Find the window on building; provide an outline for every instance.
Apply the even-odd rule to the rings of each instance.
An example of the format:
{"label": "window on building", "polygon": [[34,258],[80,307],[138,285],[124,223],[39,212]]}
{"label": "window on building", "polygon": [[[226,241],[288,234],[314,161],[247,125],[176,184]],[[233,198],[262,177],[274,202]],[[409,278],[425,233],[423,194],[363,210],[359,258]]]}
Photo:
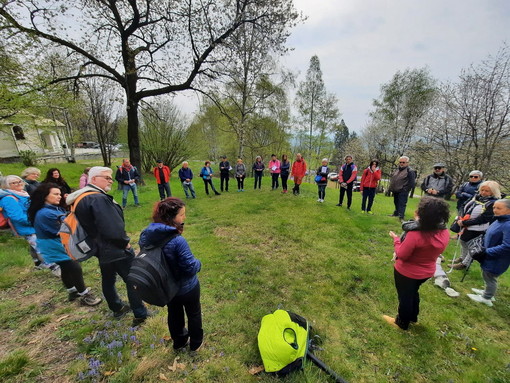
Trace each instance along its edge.
{"label": "window on building", "polygon": [[12,128],[16,140],[24,140],[25,138],[25,136],[23,130],[20,126],[15,126]]}

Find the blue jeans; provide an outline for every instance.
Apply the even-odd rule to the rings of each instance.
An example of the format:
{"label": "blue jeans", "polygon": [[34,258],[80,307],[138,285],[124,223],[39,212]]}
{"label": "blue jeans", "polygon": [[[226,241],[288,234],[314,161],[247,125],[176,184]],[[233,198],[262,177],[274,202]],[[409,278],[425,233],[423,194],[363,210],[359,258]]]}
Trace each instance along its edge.
{"label": "blue jeans", "polygon": [[409,192],[407,191],[402,191],[400,192],[393,192],[395,210],[393,214],[395,216],[397,216],[403,219],[405,215],[406,205],[407,207],[408,196]]}
{"label": "blue jeans", "polygon": [[[196,198],[195,190],[193,185],[192,182],[186,183],[187,182],[182,182],[183,189],[187,198],[191,198]],[[190,193],[191,193],[191,197],[190,197]],[[189,189],[189,193],[188,191]]]}
{"label": "blue jeans", "polygon": [[127,283],[127,277],[129,273],[133,257],[133,256],[109,263],[100,263],[102,282],[102,291],[110,309],[114,312],[118,312],[123,307],[123,303],[118,294],[115,286],[117,273],[121,277],[126,284],[128,299],[135,318],[145,318],[147,315],[147,310],[143,302],[138,295],[131,284]]}
{"label": "blue jeans", "polygon": [[133,183],[129,184],[123,184],[122,187],[123,191],[122,202],[122,207],[125,207],[127,204],[127,197],[130,190],[132,191],[134,197],[134,201],[135,205],[139,204],[138,196],[137,187],[136,183]]}
{"label": "blue jeans", "polygon": [[[376,192],[376,188],[371,188],[365,187],[364,189],[363,187],[362,198],[362,208],[361,206],[362,211],[371,211]],[[367,200],[368,198],[368,205],[366,204]]]}

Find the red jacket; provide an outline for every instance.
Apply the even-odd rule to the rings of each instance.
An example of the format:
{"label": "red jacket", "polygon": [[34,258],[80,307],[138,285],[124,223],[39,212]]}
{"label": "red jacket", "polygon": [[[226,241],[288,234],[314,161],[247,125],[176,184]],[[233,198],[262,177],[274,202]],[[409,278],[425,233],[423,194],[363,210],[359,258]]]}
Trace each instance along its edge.
{"label": "red jacket", "polygon": [[379,180],[381,179],[381,171],[378,167],[373,173],[370,168],[366,168],[363,172],[360,184],[360,190],[362,191],[364,187],[371,188],[376,188]]}
{"label": "red jacket", "polygon": [[292,166],[292,175],[295,177],[301,178],[305,176],[307,168],[307,165],[304,159],[300,161],[295,161]]}
{"label": "red jacket", "polygon": [[396,255],[395,268],[399,273],[409,278],[416,279],[425,279],[433,276],[436,268],[436,261],[438,257],[446,248],[449,242],[449,233],[447,229],[442,230],[428,231],[409,231],[402,243],[399,237],[394,238],[394,247]]}
{"label": "red jacket", "polygon": [[158,184],[163,184],[168,182],[170,178],[171,171],[169,167],[165,165],[162,168],[165,180],[160,180],[160,176],[159,167],[155,167],[153,171],[154,173],[154,175]]}

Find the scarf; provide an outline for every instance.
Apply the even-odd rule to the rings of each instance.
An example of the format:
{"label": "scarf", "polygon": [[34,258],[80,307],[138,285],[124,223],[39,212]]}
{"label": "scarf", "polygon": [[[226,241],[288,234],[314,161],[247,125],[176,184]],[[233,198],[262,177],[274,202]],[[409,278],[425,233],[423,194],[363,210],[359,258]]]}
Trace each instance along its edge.
{"label": "scarf", "polygon": [[6,191],[15,195],[22,196],[22,197],[26,197],[28,198],[29,196],[28,192],[24,191],[18,191],[10,189],[6,189]]}

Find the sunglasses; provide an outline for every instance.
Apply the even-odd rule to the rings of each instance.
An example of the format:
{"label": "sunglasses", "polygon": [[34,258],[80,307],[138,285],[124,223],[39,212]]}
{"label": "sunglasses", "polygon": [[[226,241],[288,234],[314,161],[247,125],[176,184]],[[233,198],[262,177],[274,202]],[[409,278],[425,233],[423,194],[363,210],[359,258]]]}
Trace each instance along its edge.
{"label": "sunglasses", "polygon": [[444,168],[441,167],[434,167],[435,170],[440,170]]}
{"label": "sunglasses", "polygon": [[400,164],[404,164],[408,162],[405,161],[399,161]]}
{"label": "sunglasses", "polygon": [[469,176],[469,178],[479,178],[479,176]]}

